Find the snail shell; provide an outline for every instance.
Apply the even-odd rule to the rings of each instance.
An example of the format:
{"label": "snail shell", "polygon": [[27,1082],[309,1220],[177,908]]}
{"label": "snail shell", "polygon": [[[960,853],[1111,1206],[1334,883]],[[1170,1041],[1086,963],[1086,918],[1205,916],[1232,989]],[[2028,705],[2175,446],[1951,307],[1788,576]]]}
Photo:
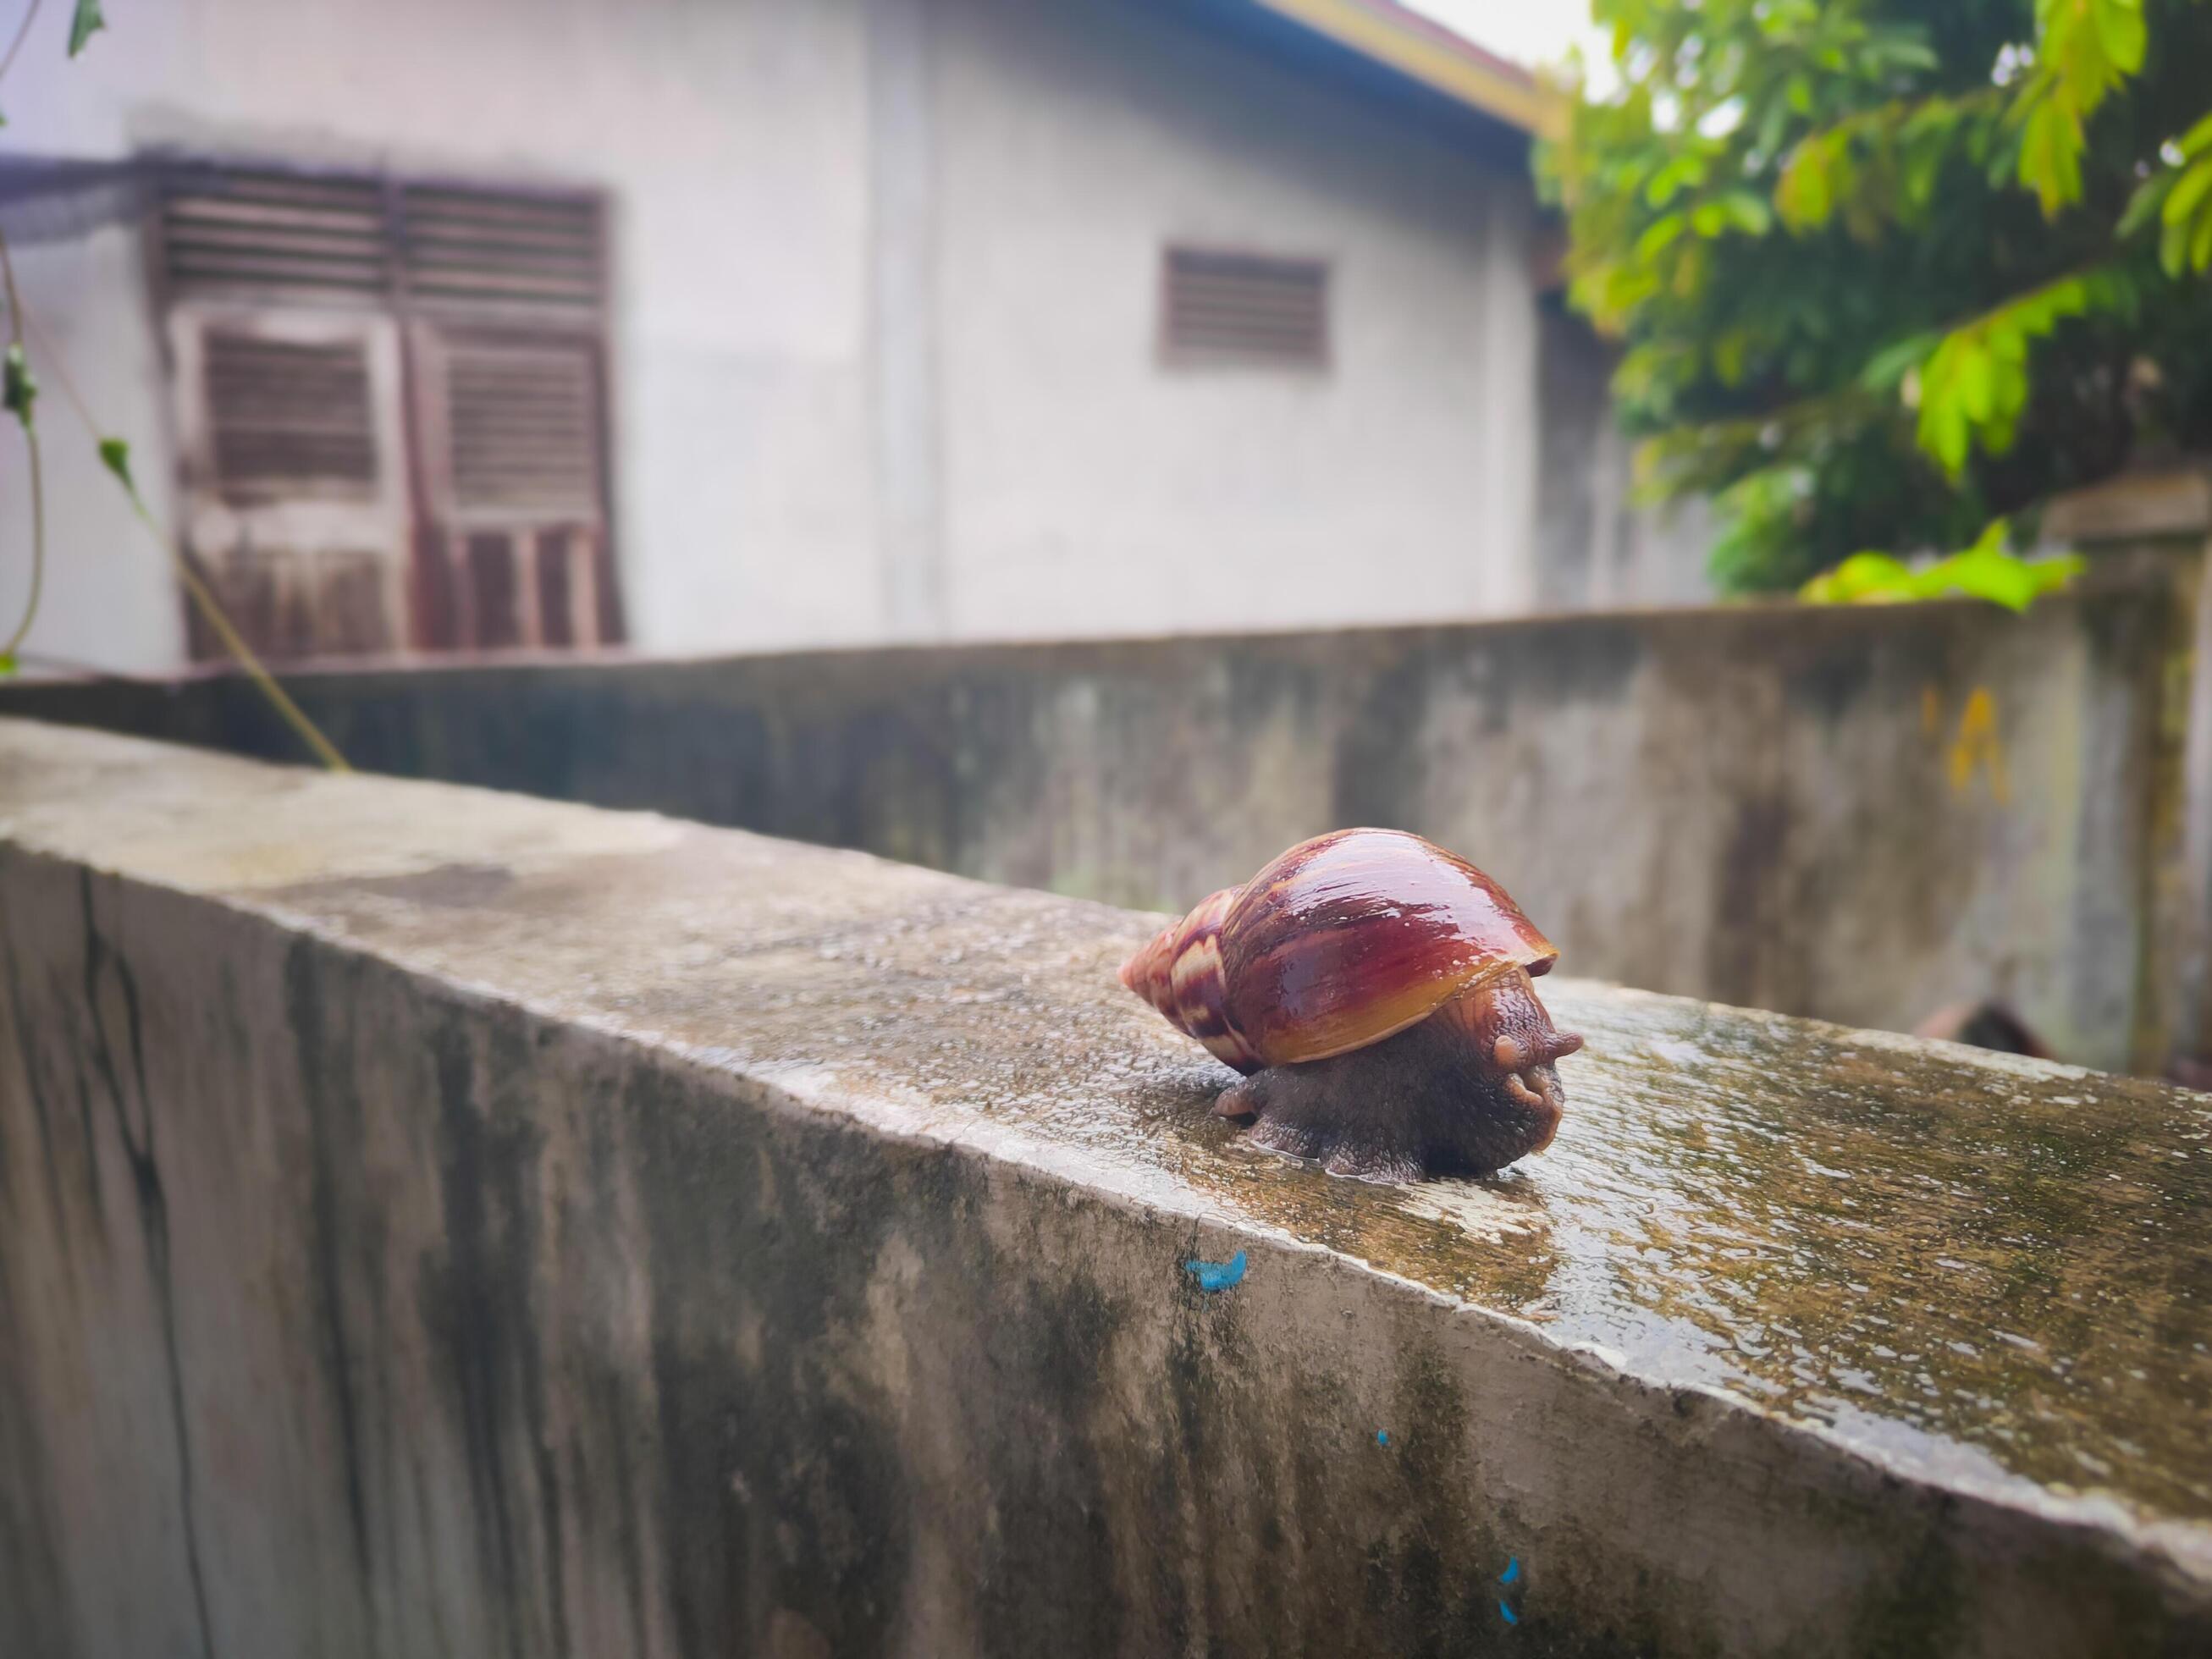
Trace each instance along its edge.
{"label": "snail shell", "polygon": [[[1351,828],[1293,846],[1243,885],[1215,893],[1134,954],[1121,969],[1121,981],[1218,1058],[1255,1079],[1224,1096],[1222,1110],[1298,1118],[1296,1149],[1358,1144],[1349,1173],[1420,1171],[1459,1161],[1494,1167],[1547,1142],[1560,1110],[1553,1061],[1580,1046],[1580,1039],[1555,1032],[1528,981],[1549,970],[1559,954],[1499,886],[1469,862],[1414,835],[1389,830]],[[1439,1130],[1448,1102],[1406,1098],[1449,1088],[1462,1117],[1494,1095],[1500,1111],[1528,1119],[1511,1133]],[[1379,1066],[1455,1074],[1455,1082],[1392,1075],[1389,1105],[1372,1104],[1379,1072],[1319,1065],[1373,1048]],[[1415,1045],[1401,1037],[1449,1007],[1454,1012]],[[1332,1127],[1332,1101],[1347,1121]],[[1402,1108],[1406,1123],[1384,1121]]]}
{"label": "snail shell", "polygon": [[1468,861],[1409,832],[1352,828],[1293,846],[1243,886],[1215,893],[1133,957],[1121,969],[1121,981],[1224,1061],[1243,1071],[1317,1060],[1373,1044],[1421,1021],[1472,985],[1520,967],[1534,976],[1547,971],[1559,954],[1495,882]]}

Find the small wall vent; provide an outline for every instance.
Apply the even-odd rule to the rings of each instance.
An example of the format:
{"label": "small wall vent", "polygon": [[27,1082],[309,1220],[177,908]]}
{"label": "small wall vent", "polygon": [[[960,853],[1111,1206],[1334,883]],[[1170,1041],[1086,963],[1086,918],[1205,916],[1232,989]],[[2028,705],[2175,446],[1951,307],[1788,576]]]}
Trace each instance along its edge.
{"label": "small wall vent", "polygon": [[1324,262],[1176,247],[1166,249],[1163,281],[1163,352],[1170,362],[1310,369],[1328,366],[1328,267]]}

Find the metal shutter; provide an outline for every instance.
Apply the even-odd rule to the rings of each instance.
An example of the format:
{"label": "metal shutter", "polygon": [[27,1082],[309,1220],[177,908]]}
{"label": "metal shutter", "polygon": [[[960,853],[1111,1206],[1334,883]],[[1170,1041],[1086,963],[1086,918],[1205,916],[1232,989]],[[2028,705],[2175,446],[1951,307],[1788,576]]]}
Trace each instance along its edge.
{"label": "metal shutter", "polygon": [[599,204],[591,198],[530,195],[406,184],[399,191],[403,268],[410,296],[433,304],[505,304],[597,312],[605,301]]}
{"label": "metal shutter", "polygon": [[325,301],[380,301],[390,287],[392,271],[385,191],[375,179],[179,164],[165,170],[160,189],[159,233],[164,272],[173,295],[252,289],[291,297],[313,295]]}
{"label": "metal shutter", "polygon": [[354,341],[312,343],[271,338],[216,325],[205,331],[203,363],[215,487],[225,499],[235,502],[301,496],[362,500],[374,493],[378,459],[368,362],[362,343]]}
{"label": "metal shutter", "polygon": [[447,346],[447,426],[455,507],[461,515],[597,520],[600,496],[599,473],[599,393],[592,343],[580,339],[502,341],[460,337]]}

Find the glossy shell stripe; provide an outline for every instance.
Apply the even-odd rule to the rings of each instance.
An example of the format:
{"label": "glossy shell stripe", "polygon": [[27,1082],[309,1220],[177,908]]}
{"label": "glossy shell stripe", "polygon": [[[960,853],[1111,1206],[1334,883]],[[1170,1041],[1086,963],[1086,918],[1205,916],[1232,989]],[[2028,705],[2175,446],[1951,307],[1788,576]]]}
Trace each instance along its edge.
{"label": "glossy shell stripe", "polygon": [[1242,888],[1219,929],[1227,1023],[1268,1066],[1322,1060],[1375,1043],[1422,1020],[1458,992],[1516,966],[1535,975],[1548,969],[1559,954],[1496,883],[1471,864],[1414,835],[1394,830],[1354,828],[1316,838],[1287,850]]}
{"label": "glossy shell stripe", "polygon": [[1222,922],[1243,889],[1232,887],[1213,894],[1127,961],[1120,971],[1121,981],[1225,1063],[1248,1073],[1258,1068],[1258,1057],[1231,1025],[1224,1012],[1224,988],[1218,937]]}

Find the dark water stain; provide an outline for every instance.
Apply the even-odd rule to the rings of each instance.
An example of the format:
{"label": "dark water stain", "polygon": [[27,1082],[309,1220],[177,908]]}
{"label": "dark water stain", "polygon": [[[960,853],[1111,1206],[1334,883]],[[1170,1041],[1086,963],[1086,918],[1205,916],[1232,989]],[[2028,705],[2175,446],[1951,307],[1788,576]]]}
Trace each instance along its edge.
{"label": "dark water stain", "polygon": [[1379,669],[1368,677],[1332,755],[1332,816],[1339,823],[1402,827],[1419,820],[1428,782],[1427,763],[1422,744],[1428,710],[1433,666],[1423,654]]}
{"label": "dark water stain", "polygon": [[[9,1009],[20,1060],[37,1131],[44,1181],[65,1270],[73,1265],[75,1229],[69,1226],[52,1115],[52,1079],[47,1071],[44,1049],[37,1036],[40,1027],[33,1020],[11,932],[0,927],[0,948],[4,950]],[[4,1133],[0,1133],[0,1189],[7,1185]]]}
{"label": "dark water stain", "polygon": [[[156,1158],[155,1129],[145,1065],[140,1000],[135,973],[125,957],[111,946],[96,923],[92,872],[79,870],[79,894],[86,957],[82,994],[90,1023],[90,1054],[110,1103],[118,1138],[128,1164],[148,1267],[160,1317],[167,1398],[179,1469],[179,1512],[202,1653],[210,1659],[219,1651],[213,1635],[197,1516],[195,1465],[185,1402],[167,1203]],[[118,1065],[117,1036],[109,1028],[105,981],[111,981],[121,1004],[121,1046],[128,1066]]]}
{"label": "dark water stain", "polygon": [[[544,1138],[520,1092],[529,1075],[527,1049],[511,1015],[496,1020],[481,1068],[492,1080],[488,1101],[478,1098],[479,1061],[465,1015],[450,1008],[434,1012],[429,1047],[438,1104],[441,1249],[423,1263],[418,1310],[448,1373],[465,1442],[481,1566],[494,1587],[511,1655],[569,1652],[560,1481],[550,1440],[533,1275],[538,1255],[538,1166]],[[534,1550],[519,1510],[535,1489],[538,1535]],[[549,1648],[532,1644],[532,1607],[544,1609]],[[526,1450],[527,1474],[511,1458],[510,1444],[519,1441]]]}
{"label": "dark water stain", "polygon": [[[326,974],[342,976],[342,990],[358,993],[358,977],[325,958],[312,941],[301,938],[288,951],[284,971],[287,1021],[295,1048],[300,1097],[307,1121],[311,1170],[307,1222],[313,1302],[325,1376],[337,1420],[346,1504],[360,1594],[359,1612],[374,1647],[377,1613],[362,1443],[362,1409],[356,1382],[356,1359],[349,1334],[343,1255],[350,1246],[364,1261],[379,1261],[382,1252],[360,1231],[373,1225],[365,1207],[344,1202],[349,1172],[358,1170],[363,1160],[363,1114],[349,1017],[340,1011],[344,1030],[333,1030],[322,986]],[[354,999],[341,995],[342,1012]]]}
{"label": "dark water stain", "polygon": [[641,1212],[647,1224],[652,1364],[661,1465],[657,1474],[671,1608],[684,1652],[757,1651],[778,1614],[805,1620],[842,1656],[886,1652],[911,1550],[908,1482],[890,1427],[896,1413],[842,1356],[865,1319],[866,1273],[900,1207],[896,1188],[847,1149],[805,1158],[769,1143],[781,1133],[697,1087],[638,1071],[629,1080],[625,1102]]}
{"label": "dark water stain", "polygon": [[1739,803],[1726,841],[1717,854],[1714,885],[1717,906],[1729,923],[1711,932],[1705,969],[1709,994],[1717,1000],[1750,1006],[1791,1007],[1803,1004],[1794,942],[1802,938],[1787,911],[1792,860],[1789,846],[1794,819],[1790,800],[1779,793],[1751,796]]}
{"label": "dark water stain", "polygon": [[[1490,675],[1497,711],[1492,730],[1504,730],[1510,708],[1555,707],[1565,701],[1602,708],[1619,704],[1632,695],[1636,678],[1652,653],[1654,638],[1662,638],[1677,619],[1666,617],[1632,618],[1587,615],[1524,624],[1496,624],[1469,641],[1494,664]],[[1440,654],[1450,653],[1455,641],[1449,632],[1437,638]]]}
{"label": "dark water stain", "polygon": [[[0,1626],[21,1636],[27,1656],[74,1654],[80,1651],[67,1596],[54,1474],[28,1366],[0,1362]],[[17,1312],[16,1291],[9,1269],[15,1250],[0,1251],[0,1357],[23,1352],[27,1335]]]}
{"label": "dark water stain", "polygon": [[1803,648],[1784,658],[1781,684],[1784,701],[1831,726],[1839,726],[1875,685],[1881,670],[1888,665],[1880,661],[1881,649],[1869,650],[1867,641],[1856,639],[1836,641],[1822,640],[1806,641]]}
{"label": "dark water stain", "polygon": [[1033,1653],[1110,1653],[1121,1650],[1125,1609],[1118,1585],[1110,1489],[1095,1431],[1095,1418],[1113,1362],[1113,1341],[1127,1315],[1097,1283],[1079,1273],[1024,1273],[1018,1263],[987,1258],[961,1265],[1004,1289],[992,1300],[1006,1304],[982,1317],[982,1363],[994,1383],[986,1421],[971,1417],[968,1432],[984,1456],[983,1474],[998,1523],[986,1535],[979,1566],[976,1605],[983,1653],[1012,1659]]}
{"label": "dark water stain", "polygon": [[[650,1607],[657,1588],[647,1579],[644,1501],[650,1474],[635,1449],[650,1444],[653,1425],[638,1380],[614,1356],[571,1355],[567,1376],[595,1432],[572,1447],[573,1465],[568,1488],[572,1504],[604,1522],[611,1522],[635,1652],[649,1650]],[[620,1188],[625,1165],[616,1123],[621,1103],[618,1091],[594,1089],[594,1105],[585,1121],[586,1194],[582,1205],[586,1233],[601,1247],[626,1233]],[[601,1470],[592,1455],[604,1448],[607,1466]]]}

